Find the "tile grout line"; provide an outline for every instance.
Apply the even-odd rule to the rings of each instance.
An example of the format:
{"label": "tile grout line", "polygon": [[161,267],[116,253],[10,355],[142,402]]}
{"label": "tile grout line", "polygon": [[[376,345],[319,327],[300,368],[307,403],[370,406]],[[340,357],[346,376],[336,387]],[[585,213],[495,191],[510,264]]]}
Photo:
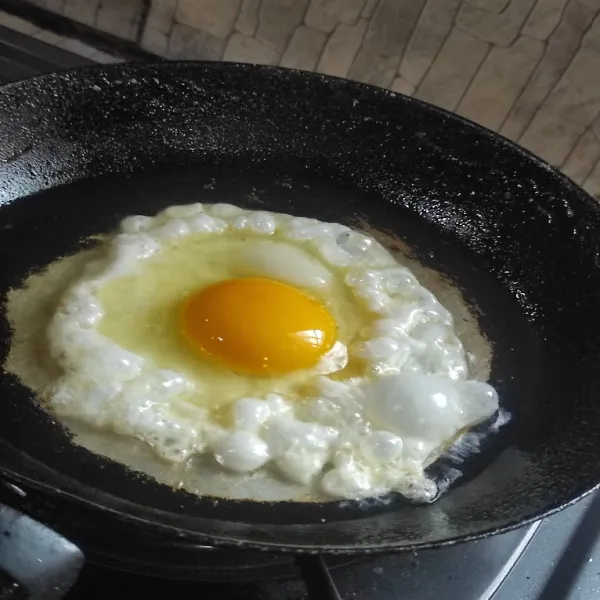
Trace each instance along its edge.
{"label": "tile grout line", "polygon": [[[228,42],[230,37],[236,32],[235,26],[237,22],[238,21],[244,5],[245,4],[245,0],[240,0],[238,8],[235,17],[232,22],[232,28],[231,30],[225,39],[226,42]],[[150,3],[152,1],[150,0],[143,0]],[[174,15],[173,17],[173,22],[174,20]]]}
{"label": "tile grout line", "polygon": [[499,47],[494,44],[488,43],[488,48],[486,52],[469,81],[461,95],[457,101],[454,107],[451,111],[453,113],[460,116],[458,112],[459,107],[461,103],[467,94],[472,85],[482,68],[484,64],[487,60],[493,49]]}
{"label": "tile grout line", "polygon": [[[511,43],[507,46],[501,46],[490,42],[490,46],[484,59],[480,64],[475,74],[468,84],[463,94],[459,100],[453,111],[456,115],[460,105],[481,69],[483,65],[491,53],[493,48],[511,48],[522,34],[522,30],[532,13],[538,2],[534,0],[531,5],[517,33]],[[494,130],[495,132],[499,133],[504,123],[512,111],[513,108],[518,100],[518,97],[510,107],[504,120],[503,124]],[[510,8],[514,0],[510,0],[503,11],[501,11],[500,15],[504,15]],[[544,52],[536,64],[534,71],[531,73],[535,72],[545,53],[546,45],[544,48]],[[519,97],[526,87],[532,76],[530,76],[519,94]]]}
{"label": "tile grout line", "polygon": [[591,194],[593,193],[587,191],[584,187],[585,185],[589,180],[593,172],[598,168],[600,168],[600,159],[598,159],[594,164],[590,171],[586,177],[579,186],[580,187],[593,198],[600,201],[600,195],[598,194]]}
{"label": "tile grout line", "polygon": [[[93,22],[94,23],[93,27],[96,28],[98,28],[96,26],[102,2],[102,0],[98,0],[97,4],[96,5],[94,17]],[[78,0],[81,1],[83,0]]]}
{"label": "tile grout line", "polygon": [[[330,33],[326,34],[326,38],[315,65],[315,73],[322,59],[325,52],[327,46],[332,37],[341,25],[347,23],[339,22]],[[363,32],[357,52],[363,44],[367,29],[369,24],[369,20],[365,19],[367,23],[365,27],[365,31]],[[347,26],[353,28],[358,26],[362,18],[359,14],[354,25],[349,25]],[[307,27],[309,26],[304,23]],[[364,9],[364,3],[363,6]]]}
{"label": "tile grout line", "polygon": [[421,9],[417,18],[415,22],[412,30],[406,41],[404,48],[402,50],[402,54],[399,58],[399,63],[394,76],[390,85],[392,85],[395,78],[398,77],[402,77],[400,72],[401,66],[406,54],[406,50],[408,49],[413,38],[423,17],[425,10],[430,2],[430,0],[425,0],[422,5]]}
{"label": "tile grout line", "polygon": [[[371,24],[378,10],[380,9],[382,0],[377,0],[374,8],[369,19],[365,18],[367,24],[361,40],[357,50],[348,68],[345,78],[349,75],[353,68],[364,44]],[[359,19],[362,18],[359,14]],[[362,9],[361,14],[362,16]],[[363,8],[364,11],[364,5]]]}
{"label": "tile grout line", "polygon": [[142,40],[146,27],[148,19],[149,14],[151,9],[151,0],[142,0],[142,7],[135,41],[138,45],[142,46]]}
{"label": "tile grout line", "polygon": [[286,44],[284,49],[281,53],[279,58],[278,65],[280,66],[282,60],[290,45],[295,33],[299,27],[305,27],[314,30],[314,29],[308,26],[305,22],[306,17],[310,6],[311,0],[307,0],[303,15],[299,24],[295,26]]}
{"label": "tile grout line", "polygon": [[[499,131],[505,126],[513,111],[523,96],[530,82],[532,81],[536,74],[537,70],[544,59],[548,50],[553,37],[561,26],[565,19],[567,8],[571,3],[571,0],[567,0],[564,7],[557,25],[545,41],[544,53],[542,56],[535,69],[521,93],[511,108]],[[553,90],[550,90],[544,97],[534,111],[532,116],[527,122],[522,131],[515,142],[521,139],[524,134],[531,125],[536,115]],[[559,78],[559,82],[566,70],[567,70],[573,59],[572,58]],[[574,56],[579,50],[579,46],[573,55]],[[582,40],[585,31],[581,37]],[[531,13],[527,17],[528,20]]]}
{"label": "tile grout line", "polygon": [[[315,63],[314,72],[318,72],[317,70],[323,56],[328,43],[340,24],[338,24],[333,31],[326,35],[325,40]],[[355,25],[357,25],[360,18],[359,16]]]}
{"label": "tile grout line", "polygon": [[[462,5],[462,1],[457,4],[457,8],[452,18],[452,23],[450,28],[447,34],[445,35],[443,40],[435,54],[432,60],[422,76],[420,81],[415,87],[413,94],[414,97],[416,97],[422,86],[427,76],[431,70],[435,62],[441,53],[444,46],[452,33],[457,26],[456,23],[456,18],[460,9]],[[461,32],[463,29],[458,28]]]}
{"label": "tile grout line", "polygon": [[[600,12],[596,12],[594,16],[590,21],[589,25],[582,31],[579,41],[579,43],[570,60],[554,86],[549,90],[535,110],[533,115],[522,132],[517,140],[514,140],[518,143],[523,137],[533,122],[533,121],[540,110],[545,110],[553,114],[555,114],[543,107],[545,103],[563,79],[565,73],[567,72],[573,61],[582,48],[584,38],[595,23],[596,19],[600,18]],[[578,123],[566,117],[562,117],[568,121],[580,125],[582,124]]]}
{"label": "tile grout line", "polygon": [[566,12],[568,7],[571,3],[571,0],[567,0],[562,8],[560,17],[556,25],[549,35],[547,39],[548,42],[562,23],[565,18]]}
{"label": "tile grout line", "polygon": [[[549,38],[543,41],[544,49],[542,53],[530,75],[519,92],[516,99],[510,107],[506,115],[497,129],[498,133],[501,131],[509,119],[515,107],[523,96],[529,84],[532,80],[546,55],[548,50],[551,35]],[[519,140],[530,125],[538,110],[536,109],[532,118],[527,124],[519,137]],[[532,40],[539,41],[524,34],[519,34],[522,36]]]}
{"label": "tile grout line", "polygon": [[[176,22],[175,18],[178,6],[178,4],[174,8],[172,15],[170,19],[170,23],[168,29],[168,33],[164,33],[167,37],[167,41],[165,51],[165,55],[163,58],[170,58],[171,44],[173,35]],[[152,1],[153,0],[149,0],[151,4]]]}
{"label": "tile grout line", "polygon": [[422,10],[408,39],[401,58],[398,68],[396,72],[396,77],[402,77],[401,72],[400,72],[403,60],[406,53],[406,50],[410,45],[421,22],[424,13],[427,6],[430,2],[430,0],[425,0]]}
{"label": "tile grout line", "polygon": [[[590,134],[595,137],[590,125],[581,135],[580,135],[573,147],[563,162],[560,168],[561,170],[568,162],[575,152],[579,143],[586,134]],[[590,168],[581,179],[582,184],[587,179],[594,169],[596,165],[593,162]],[[600,161],[600,158],[597,160]]]}
{"label": "tile grout line", "polygon": [[260,42],[259,38],[257,36],[259,31],[261,27],[261,16],[262,0],[258,0],[256,25],[256,29],[252,37],[254,39],[255,39]]}
{"label": "tile grout line", "polygon": [[[493,48],[511,48],[517,40],[522,35],[521,31],[527,22],[537,3],[535,0],[531,4],[531,5],[519,29],[512,42],[507,46],[503,46],[489,42],[489,48],[484,58],[479,65],[476,72],[470,80],[464,92],[460,98],[452,112],[456,114],[460,105],[480,71],[482,66],[488,58]],[[504,10],[497,14],[504,15],[511,6],[514,0],[510,0],[510,2],[505,6]],[[510,114],[517,101],[515,100],[510,108],[506,117]],[[455,26],[464,31],[458,24],[455,19]],[[493,131],[500,132],[501,127]],[[536,69],[542,58],[540,56],[540,60],[536,65]],[[526,83],[522,91],[524,91],[527,84]],[[474,35],[467,31],[468,35]]]}

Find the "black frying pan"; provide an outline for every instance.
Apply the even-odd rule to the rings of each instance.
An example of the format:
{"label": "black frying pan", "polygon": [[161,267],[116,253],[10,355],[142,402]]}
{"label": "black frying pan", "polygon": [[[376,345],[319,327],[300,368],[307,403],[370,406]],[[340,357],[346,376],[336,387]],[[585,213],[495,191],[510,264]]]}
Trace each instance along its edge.
{"label": "black frying pan", "polygon": [[[53,421],[24,388],[7,375],[0,379],[0,467],[3,478],[27,492],[18,502],[29,513],[84,544],[129,545],[129,553],[176,539],[192,543],[300,552],[358,553],[436,547],[511,529],[552,512],[580,498],[600,482],[600,211],[596,203],[562,175],[499,136],[433,107],[384,90],[337,79],[283,69],[212,63],[159,63],[98,67],[56,74],[6,86],[0,90],[0,235],[1,289],[18,286],[30,272],[80,248],[91,234],[109,231],[127,214],[152,214],[167,205],[190,202],[226,202],[356,225],[359,219],[404,241],[422,263],[450,277],[480,314],[480,327],[494,346],[491,380],[512,417],[453,489],[430,506],[412,506],[395,497],[389,503],[265,504],[203,498],[168,488],[71,443],[68,432]],[[3,319],[1,334],[3,356],[10,345],[10,333]],[[444,478],[444,464],[438,464],[438,476]]]}

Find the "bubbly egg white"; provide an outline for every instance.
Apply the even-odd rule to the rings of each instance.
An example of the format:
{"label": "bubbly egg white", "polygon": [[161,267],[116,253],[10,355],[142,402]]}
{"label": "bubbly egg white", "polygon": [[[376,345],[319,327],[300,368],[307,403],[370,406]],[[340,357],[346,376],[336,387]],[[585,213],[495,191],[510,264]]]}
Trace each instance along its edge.
{"label": "bubbly egg white", "polygon": [[[339,498],[373,497],[394,490],[421,501],[431,499],[436,489],[423,472],[433,457],[461,431],[493,415],[498,408],[497,392],[486,383],[469,379],[464,348],[453,330],[452,316],[416,278],[373,239],[341,225],[262,211],[249,211],[227,204],[172,206],[154,217],[134,216],[125,219],[100,258],[87,264],[81,277],[65,292],[47,331],[51,356],[63,374],[41,394],[55,413],[143,440],[167,461],[182,462],[195,454],[209,453],[226,470],[248,474],[269,464],[283,477],[304,485],[316,485],[327,495]],[[330,306],[340,329],[340,339],[312,370],[284,378],[240,378],[224,371],[213,373],[210,367],[192,368],[184,359],[164,365],[161,352],[145,351],[143,340],[133,350],[118,342],[115,307],[101,301],[107,289],[160,262],[187,246],[218,244],[230,238],[237,251],[226,271],[230,277],[261,276],[283,281],[331,302]],[[192,287],[205,283],[198,267],[198,279]]]}

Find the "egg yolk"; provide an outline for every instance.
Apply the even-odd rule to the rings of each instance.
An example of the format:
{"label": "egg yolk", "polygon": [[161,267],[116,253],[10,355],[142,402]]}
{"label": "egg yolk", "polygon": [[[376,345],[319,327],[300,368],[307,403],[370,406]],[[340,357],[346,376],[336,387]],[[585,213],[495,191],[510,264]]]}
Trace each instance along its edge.
{"label": "egg yolk", "polygon": [[185,300],[180,313],[180,325],[184,339],[193,350],[201,356],[208,356],[235,371],[262,376],[278,375],[315,366],[323,354],[331,349],[336,339],[336,324],[331,314],[325,307],[302,291],[284,283],[264,278],[237,278],[219,282],[191,294]]}

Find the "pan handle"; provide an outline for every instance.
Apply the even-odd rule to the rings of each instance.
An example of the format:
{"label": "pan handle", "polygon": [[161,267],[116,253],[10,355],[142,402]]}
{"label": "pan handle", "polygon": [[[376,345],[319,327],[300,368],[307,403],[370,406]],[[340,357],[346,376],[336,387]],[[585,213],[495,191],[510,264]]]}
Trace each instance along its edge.
{"label": "pan handle", "polygon": [[[49,528],[24,514],[0,502],[0,598],[10,600],[59,600],[63,598],[75,582],[84,564],[84,554],[73,544]],[[11,486],[14,493],[25,494],[20,489],[5,481],[0,481],[4,486]]]}

